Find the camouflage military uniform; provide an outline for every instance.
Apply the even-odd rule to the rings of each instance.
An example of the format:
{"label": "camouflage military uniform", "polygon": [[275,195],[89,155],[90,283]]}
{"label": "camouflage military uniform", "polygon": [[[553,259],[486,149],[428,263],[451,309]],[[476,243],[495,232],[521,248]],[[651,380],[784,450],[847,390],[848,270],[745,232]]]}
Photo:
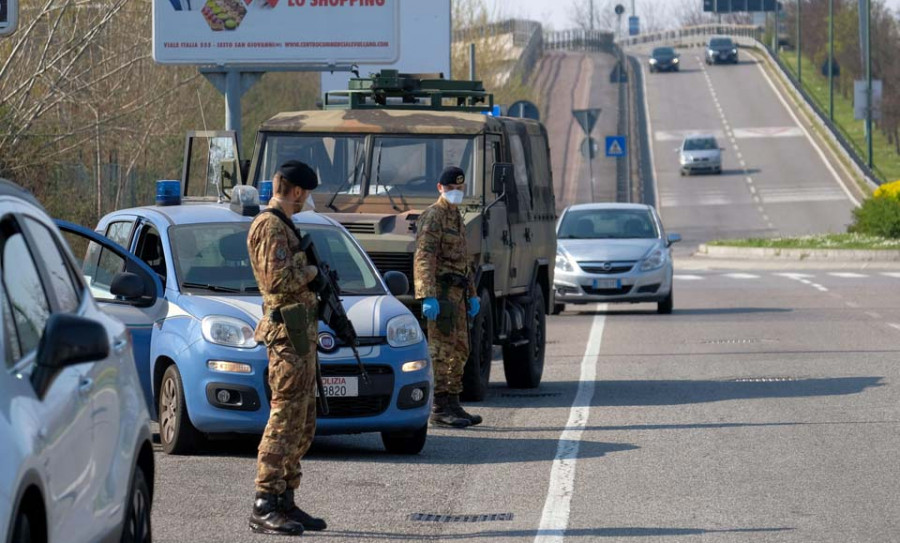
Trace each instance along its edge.
{"label": "camouflage military uniform", "polygon": [[[440,312],[436,320],[428,320],[427,327],[429,350],[434,368],[435,394],[459,395],[462,391],[462,380],[464,367],[469,354],[469,338],[466,299],[476,296],[467,254],[466,232],[461,212],[441,197],[437,202],[423,212],[418,221],[414,271],[415,295],[417,299],[438,298],[440,305]],[[452,285],[446,280],[447,274],[468,278],[467,287]]]}
{"label": "camouflage military uniform", "polygon": [[[316,427],[315,369],[316,362],[317,298],[307,285],[311,278],[305,269],[307,257],[299,248],[299,240],[286,224],[273,213],[263,213],[253,221],[248,237],[248,248],[253,271],[263,298],[263,317],[255,332],[255,339],[266,344],[269,361],[269,383],[272,395],[270,416],[259,447],[258,470],[256,482],[257,491],[279,494],[299,486],[301,478],[300,461],[311,445]],[[273,321],[270,313],[284,306],[298,303],[308,308],[308,344],[305,348],[293,345],[288,337],[284,324]]]}

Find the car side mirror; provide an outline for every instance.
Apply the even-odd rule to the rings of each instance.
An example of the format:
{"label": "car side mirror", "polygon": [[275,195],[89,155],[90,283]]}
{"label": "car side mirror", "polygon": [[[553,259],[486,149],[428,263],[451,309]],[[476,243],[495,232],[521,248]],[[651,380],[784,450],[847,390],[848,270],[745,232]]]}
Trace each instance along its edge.
{"label": "car side mirror", "polygon": [[670,245],[674,244],[674,243],[682,241],[682,239],[681,235],[676,233],[672,233],[667,235],[667,244]]}
{"label": "car side mirror", "polygon": [[514,166],[510,163],[494,163],[492,171],[492,192],[499,194],[505,192],[506,187],[512,183],[514,178]]}
{"label": "car side mirror", "polygon": [[384,280],[387,285],[389,290],[393,296],[401,296],[407,294],[409,290],[409,282],[406,275],[397,271],[389,271],[384,274]]}
{"label": "car side mirror", "polygon": [[134,300],[142,297],[145,293],[145,285],[144,280],[136,274],[128,272],[120,272],[115,275],[112,281],[110,288],[111,294],[121,297],[127,300]]}
{"label": "car side mirror", "polygon": [[38,396],[42,399],[60,371],[69,366],[103,359],[109,356],[109,339],[105,328],[98,322],[75,315],[57,313],[51,315],[46,324],[36,353],[36,366],[31,376],[31,382]]}

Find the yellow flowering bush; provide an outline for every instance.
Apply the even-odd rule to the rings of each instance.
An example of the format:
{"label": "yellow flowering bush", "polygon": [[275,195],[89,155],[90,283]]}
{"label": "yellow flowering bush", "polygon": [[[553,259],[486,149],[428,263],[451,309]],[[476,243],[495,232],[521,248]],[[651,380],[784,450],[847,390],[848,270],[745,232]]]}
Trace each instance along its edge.
{"label": "yellow flowering bush", "polygon": [[898,180],[893,182],[880,185],[873,193],[873,198],[900,198],[900,180]]}

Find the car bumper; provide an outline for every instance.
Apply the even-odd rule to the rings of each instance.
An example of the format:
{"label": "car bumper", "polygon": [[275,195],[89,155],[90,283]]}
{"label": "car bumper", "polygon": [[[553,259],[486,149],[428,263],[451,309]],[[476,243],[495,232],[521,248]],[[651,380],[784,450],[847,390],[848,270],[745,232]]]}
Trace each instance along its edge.
{"label": "car bumper", "polygon": [[738,55],[734,53],[730,53],[722,54],[717,53],[714,55],[708,55],[709,61],[715,63],[728,63],[737,62],[738,58]]}
{"label": "car bumper", "polygon": [[[433,385],[427,345],[424,341],[417,345],[403,348],[392,348],[385,344],[361,348],[360,355],[369,375],[369,383],[362,382],[356,370],[357,364],[349,348],[340,349],[333,354],[319,354],[324,377],[357,378],[358,396],[343,398],[329,397],[330,414],[317,416],[317,434],[338,434],[419,429],[427,422],[430,413]],[[262,433],[268,421],[270,396],[267,380],[268,362],[263,351],[254,350],[245,360],[235,355],[225,360],[251,365],[251,373],[228,373],[208,369],[204,363],[209,359],[224,359],[200,354],[192,360],[204,360],[202,368],[189,372],[181,371],[190,418],[196,429],[206,433]],[[416,360],[428,360],[425,368],[411,372],[402,372],[403,364]],[[421,401],[412,401],[411,396],[414,389],[419,389],[424,397]],[[222,392],[227,392],[228,402],[220,402]]]}
{"label": "car bumper", "polygon": [[678,69],[679,63],[659,63],[659,62],[650,66],[657,71],[674,71]]}
{"label": "car bumper", "polygon": [[[670,262],[660,268],[645,272],[635,271],[640,264],[638,262],[633,270],[622,274],[592,274],[581,271],[567,272],[555,269],[554,287],[556,303],[576,304],[587,303],[633,303],[662,301],[670,294],[672,282],[672,270]],[[603,281],[616,281],[618,286],[614,289],[602,284]]]}
{"label": "car bumper", "polygon": [[690,173],[699,172],[715,172],[721,170],[721,160],[715,160],[713,161],[707,161],[683,163],[681,165],[682,171]]}

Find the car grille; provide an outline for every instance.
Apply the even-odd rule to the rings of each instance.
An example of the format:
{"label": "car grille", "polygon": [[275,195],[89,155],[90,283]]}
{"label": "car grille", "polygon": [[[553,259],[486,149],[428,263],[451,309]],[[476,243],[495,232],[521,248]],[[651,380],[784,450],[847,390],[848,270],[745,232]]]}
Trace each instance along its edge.
{"label": "car grille", "polygon": [[413,272],[413,263],[414,255],[411,253],[391,253],[369,252],[369,256],[379,271],[383,275],[389,271],[397,271],[406,275],[411,285],[414,283]]}
{"label": "car grille", "polygon": [[[635,261],[629,261],[625,262],[578,262],[579,267],[585,272],[595,274],[616,274],[627,273],[633,268],[636,263]],[[609,269],[605,269],[605,264],[609,264]]]}
{"label": "car grille", "polygon": [[619,288],[595,288],[588,286],[584,286],[582,287],[585,293],[591,295],[611,296],[628,294],[632,290],[632,285],[623,285]]}
{"label": "car grille", "polygon": [[329,415],[318,414],[318,418],[327,419],[359,417],[375,416],[384,412],[390,403],[391,395],[380,395],[378,396],[364,396],[353,398],[328,398]]}

